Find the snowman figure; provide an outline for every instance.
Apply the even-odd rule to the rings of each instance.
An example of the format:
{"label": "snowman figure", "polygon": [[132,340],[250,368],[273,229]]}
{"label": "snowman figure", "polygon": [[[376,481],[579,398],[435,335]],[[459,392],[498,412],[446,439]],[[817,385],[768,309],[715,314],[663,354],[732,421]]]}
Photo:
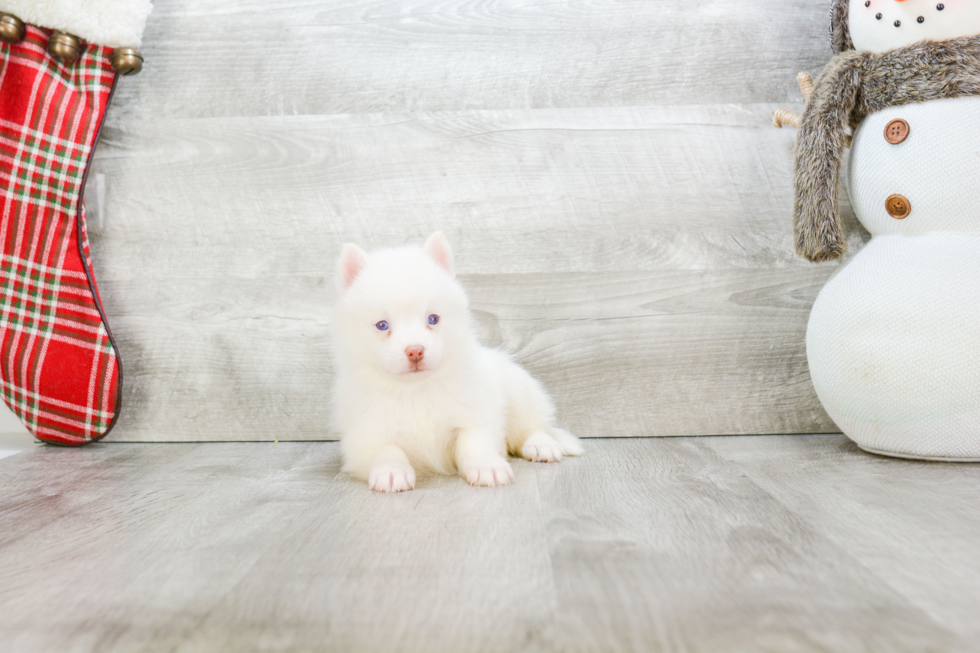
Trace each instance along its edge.
{"label": "snowman figure", "polygon": [[813,306],[805,339],[812,382],[825,409],[845,434],[867,451],[901,457],[954,460],[980,460],[980,0],[833,0],[831,34],[837,55],[818,78],[802,117],[796,155],[794,228],[798,253],[814,261],[838,258],[847,248],[840,224],[837,195],[843,152],[851,143],[845,183],[856,216],[873,237],[823,288]]}

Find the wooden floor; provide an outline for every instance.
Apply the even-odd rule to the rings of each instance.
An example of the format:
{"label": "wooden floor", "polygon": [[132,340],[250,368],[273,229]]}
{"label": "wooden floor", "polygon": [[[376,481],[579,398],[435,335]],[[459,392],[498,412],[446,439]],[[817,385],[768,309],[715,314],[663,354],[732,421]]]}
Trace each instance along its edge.
{"label": "wooden floor", "polygon": [[840,435],[590,440],[586,456],[554,466],[515,461],[516,483],[504,489],[474,489],[455,478],[422,478],[415,492],[378,496],[340,472],[337,443],[99,444],[76,450],[39,447],[0,460],[0,651],[146,651],[875,651],[980,651],[980,510],[980,466],[890,460],[862,453]]}

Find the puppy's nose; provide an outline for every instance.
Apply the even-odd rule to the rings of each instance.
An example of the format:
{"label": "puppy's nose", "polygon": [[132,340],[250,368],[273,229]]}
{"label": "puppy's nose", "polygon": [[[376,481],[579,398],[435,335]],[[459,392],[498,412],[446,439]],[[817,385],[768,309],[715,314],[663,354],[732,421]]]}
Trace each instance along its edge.
{"label": "puppy's nose", "polygon": [[413,363],[418,363],[423,359],[424,355],[424,347],[419,345],[414,345],[406,348],[405,352],[409,360]]}

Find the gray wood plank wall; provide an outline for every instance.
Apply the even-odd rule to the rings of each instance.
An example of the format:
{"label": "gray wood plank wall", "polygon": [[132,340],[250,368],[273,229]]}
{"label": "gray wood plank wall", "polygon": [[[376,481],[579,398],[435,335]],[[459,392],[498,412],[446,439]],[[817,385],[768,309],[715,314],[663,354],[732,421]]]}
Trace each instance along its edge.
{"label": "gray wood plank wall", "polygon": [[[773,107],[802,108],[794,77],[799,70],[817,71],[829,58],[827,2],[607,0],[400,0],[387,2],[159,0],[146,28],[143,73],[120,80],[91,173],[105,175],[105,204],[90,225],[96,274],[122,360],[125,378],[123,414],[110,440],[330,439],[327,398],[333,375],[329,349],[334,262],[342,242],[355,241],[369,248],[419,241],[438,228],[448,233],[485,342],[509,348],[554,394],[563,425],[582,436],[733,434],[835,431],[810,385],[803,343],[808,312],[817,292],[839,265],[805,263],[791,252],[791,170],[795,132],[770,126]],[[853,245],[868,238],[847,209],[847,230]]]}

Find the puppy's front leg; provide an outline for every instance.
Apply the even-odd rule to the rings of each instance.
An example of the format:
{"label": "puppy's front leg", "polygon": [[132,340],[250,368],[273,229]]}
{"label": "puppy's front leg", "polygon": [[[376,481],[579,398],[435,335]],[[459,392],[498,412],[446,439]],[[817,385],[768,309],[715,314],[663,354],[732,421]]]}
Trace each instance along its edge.
{"label": "puppy's front leg", "polygon": [[416,478],[415,472],[408,460],[406,454],[398,447],[394,445],[386,445],[377,451],[371,461],[368,482],[370,489],[380,492],[399,492],[413,489]]}
{"label": "puppy's front leg", "polygon": [[464,428],[459,431],[456,446],[456,460],[459,471],[470,485],[491,487],[505,485],[515,478],[511,467],[502,453],[505,449],[503,434],[494,432],[497,430],[487,427]]}

